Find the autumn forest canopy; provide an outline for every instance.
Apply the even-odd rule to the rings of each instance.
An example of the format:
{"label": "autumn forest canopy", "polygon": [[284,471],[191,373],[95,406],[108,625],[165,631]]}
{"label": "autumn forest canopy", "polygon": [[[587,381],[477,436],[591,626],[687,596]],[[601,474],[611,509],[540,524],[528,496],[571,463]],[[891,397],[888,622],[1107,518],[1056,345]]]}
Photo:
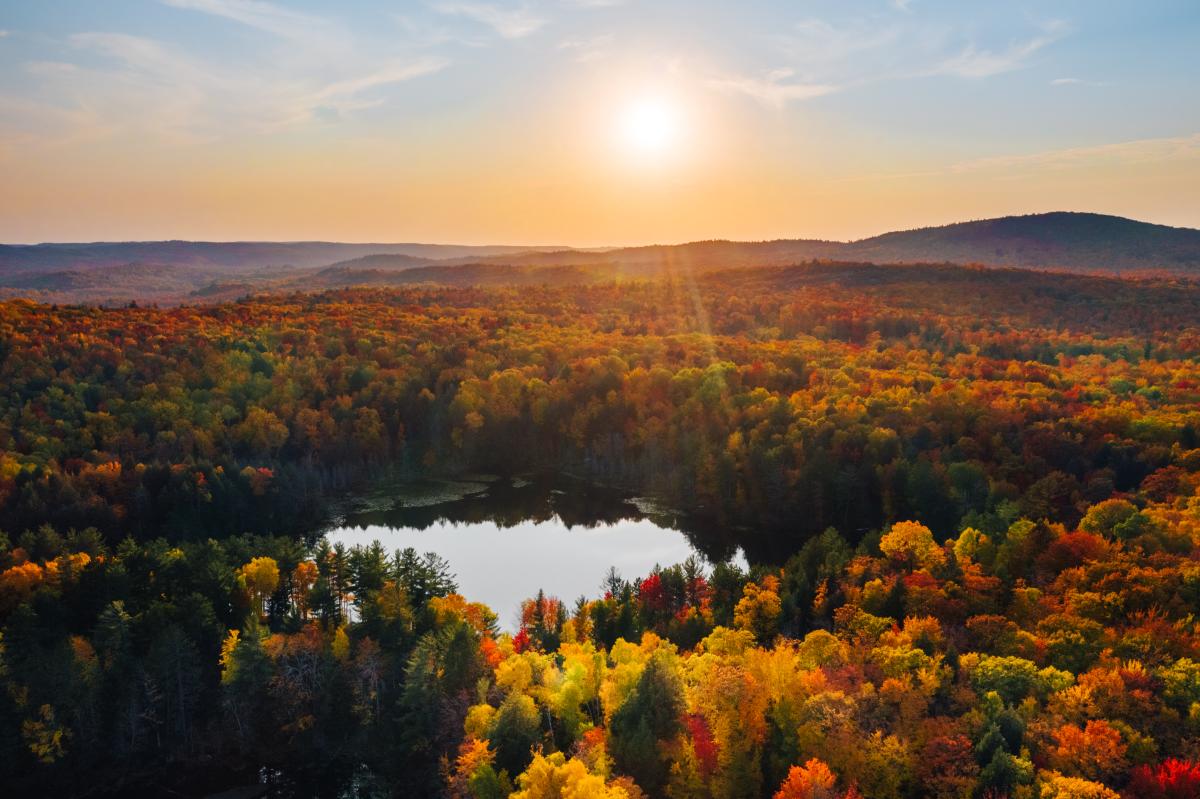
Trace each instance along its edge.
{"label": "autumn forest canopy", "polygon": [[[718,271],[664,267],[645,278],[577,271],[568,279],[457,285],[368,286],[257,294],[209,305],[96,307],[0,302],[0,781],[16,795],[215,791],[261,780],[284,795],[363,796],[859,799],[1175,799],[1200,795],[1200,283],[1178,278],[1090,276],[944,265],[814,262]],[[515,631],[458,587],[452,563],[418,551],[332,546],[322,538],[343,497],[378,480],[485,473],[512,479],[565,474],[670,506],[701,556],[555,597],[540,591],[538,573],[511,574],[529,590]],[[725,561],[740,548],[749,570]]]}

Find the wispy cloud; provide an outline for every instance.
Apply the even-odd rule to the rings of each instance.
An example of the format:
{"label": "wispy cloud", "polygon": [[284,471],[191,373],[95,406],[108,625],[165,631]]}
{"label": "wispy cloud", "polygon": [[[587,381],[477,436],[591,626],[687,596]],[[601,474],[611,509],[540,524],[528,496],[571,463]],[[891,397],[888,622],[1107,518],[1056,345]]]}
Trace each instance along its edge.
{"label": "wispy cloud", "polygon": [[197,11],[231,20],[282,38],[296,41],[311,42],[327,39],[332,25],[326,20],[260,0],[160,0],[163,4],[177,8]]}
{"label": "wispy cloud", "polygon": [[[893,68],[892,60],[905,30],[904,24],[888,20],[858,21],[836,25],[822,19],[808,18],[796,22],[791,28],[771,36],[770,40],[788,60],[789,65],[806,75],[809,82],[843,84],[873,73],[885,72]],[[905,43],[905,52],[912,48],[911,43]]]}
{"label": "wispy cloud", "polygon": [[0,29],[0,38],[5,38],[9,36],[9,32],[8,30]]}
{"label": "wispy cloud", "polygon": [[[759,96],[766,104],[777,105],[793,100],[887,81],[912,80],[941,76],[981,79],[1015,70],[1028,64],[1034,55],[1070,33],[1068,24],[1058,20],[1038,24],[1024,36],[1003,44],[978,42],[964,26],[933,23],[910,14],[878,13],[834,22],[817,18],[802,19],[788,29],[768,37],[796,77],[788,82],[773,77],[719,82],[718,88],[739,88],[745,93]],[[897,7],[909,11],[907,1]]]}
{"label": "wispy cloud", "polygon": [[407,81],[443,70],[450,64],[448,58],[426,57],[410,63],[393,63],[374,72],[331,83],[307,95],[300,97],[295,104],[296,112],[294,121],[301,121],[319,110],[326,111],[344,112],[378,105],[380,101],[362,101],[357,98],[363,93],[373,88]]}
{"label": "wispy cloud", "polygon": [[63,102],[85,110],[95,117],[98,127],[110,131],[140,129],[171,142],[187,142],[205,138],[212,134],[206,107],[211,98],[219,98],[231,109],[234,95],[222,74],[175,52],[156,40],[117,32],[85,32],[72,35],[68,42],[75,48],[93,53],[107,60],[101,68],[79,67],[75,70],[42,71],[42,78],[58,89],[53,94]]}
{"label": "wispy cloud", "polygon": [[156,40],[118,32],[84,32],[71,35],[69,43],[79,48],[89,49],[148,75],[158,75],[163,82],[191,85],[211,83],[210,73],[199,65],[182,57]]}
{"label": "wispy cloud", "polygon": [[1072,77],[1061,77],[1050,80],[1050,85],[1055,86],[1089,86],[1098,87],[1108,85],[1101,81],[1088,80]]}
{"label": "wispy cloud", "polygon": [[546,20],[532,12],[527,6],[509,7],[483,3],[450,1],[435,3],[432,8],[443,14],[463,17],[491,28],[500,36],[511,39],[520,38],[534,33],[546,24]]}
{"label": "wispy cloud", "polygon": [[115,129],[97,109],[81,104],[63,105],[25,98],[0,95],[0,143],[7,147],[7,151],[0,149],[0,156],[6,157],[18,148],[73,145],[95,140],[111,134]]}
{"label": "wispy cloud", "polygon": [[[451,62],[444,58],[427,56],[407,61],[395,60],[356,71],[345,70],[336,79],[296,76],[283,71],[259,74],[252,78],[235,66],[198,61],[154,40],[120,33],[88,32],[71,36],[71,43],[109,60],[113,66],[97,69],[78,67],[58,82],[58,93],[108,119],[113,127],[143,130],[174,141],[208,140],[239,131],[271,132],[317,119],[327,120],[384,103],[378,92],[382,87],[415,79],[442,70]],[[65,66],[40,67],[42,78],[52,81]]]}
{"label": "wispy cloud", "polygon": [[1025,169],[1066,169],[1084,166],[1093,167],[1102,164],[1139,164],[1196,159],[1200,157],[1200,132],[1189,136],[1154,138],[1080,147],[1059,149],[1027,154],[988,157],[955,164],[948,170],[953,173],[972,173],[984,171],[1011,171]]}
{"label": "wispy cloud", "polygon": [[557,45],[557,49],[574,53],[574,57],[577,62],[585,63],[603,59],[609,55],[613,38],[611,34],[602,34],[597,36],[582,38],[570,38],[562,41]]}
{"label": "wispy cloud", "polygon": [[826,84],[817,84],[788,81],[794,74],[793,70],[784,68],[771,71],[763,76],[734,76],[711,79],[707,82],[709,87],[721,92],[745,95],[768,107],[782,109],[791,102],[805,100],[830,94],[837,91],[838,87]]}
{"label": "wispy cloud", "polygon": [[984,78],[1015,70],[1023,66],[1029,57],[1066,35],[1067,29],[1065,23],[1054,21],[1044,25],[1040,33],[1023,41],[1014,42],[1002,50],[992,50],[969,44],[960,52],[936,65],[929,73],[936,75],[950,75],[968,78]]}
{"label": "wispy cloud", "polygon": [[1200,133],[1185,136],[1154,138],[1050,150],[1028,153],[985,157],[962,161],[927,170],[861,174],[848,177],[839,182],[850,183],[911,180],[925,178],[987,174],[1008,178],[1040,173],[1081,170],[1088,174],[1102,166],[1134,166],[1158,163],[1178,163],[1200,161]]}
{"label": "wispy cloud", "polygon": [[471,47],[479,47],[484,45],[485,41],[483,37],[464,36],[459,33],[441,25],[432,24],[428,21],[401,14],[394,14],[393,18],[405,36],[405,43],[410,46],[422,48],[434,48],[449,44],[453,44]]}
{"label": "wispy cloud", "polygon": [[25,71],[32,75],[58,75],[74,73],[79,71],[79,67],[73,63],[58,61],[31,61],[25,63],[24,67]]}

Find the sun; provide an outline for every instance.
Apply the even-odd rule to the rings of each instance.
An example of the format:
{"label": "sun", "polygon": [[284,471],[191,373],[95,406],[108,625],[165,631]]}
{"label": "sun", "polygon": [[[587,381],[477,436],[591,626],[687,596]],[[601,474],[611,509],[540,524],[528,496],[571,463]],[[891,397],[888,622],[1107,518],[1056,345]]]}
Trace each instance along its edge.
{"label": "sun", "polygon": [[625,145],[636,153],[644,155],[660,155],[665,153],[678,143],[680,136],[680,118],[677,108],[663,97],[640,97],[630,102],[621,113],[619,121],[619,132]]}

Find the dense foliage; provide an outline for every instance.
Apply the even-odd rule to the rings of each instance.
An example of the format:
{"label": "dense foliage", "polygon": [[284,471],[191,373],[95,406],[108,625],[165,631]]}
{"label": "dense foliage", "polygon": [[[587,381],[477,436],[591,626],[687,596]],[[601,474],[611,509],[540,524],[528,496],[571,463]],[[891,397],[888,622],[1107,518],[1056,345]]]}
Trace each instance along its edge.
{"label": "dense foliage", "polygon": [[[335,291],[197,308],[106,310],[0,303],[0,550],[0,781],[15,794],[185,791],[265,778],[297,793],[550,797],[1175,797],[1200,795],[1200,369],[1200,288],[1182,285],[935,267],[811,266],[624,285]],[[690,561],[629,581],[612,572],[600,595],[567,602],[539,593],[526,602],[516,634],[501,633],[491,611],[458,595],[449,564],[411,551],[345,550],[305,540],[333,493],[390,464],[403,472],[568,470],[647,492],[694,511],[748,552],[751,571]]]}
{"label": "dense foliage", "polygon": [[740,542],[758,559],[781,560],[829,525],[856,536],[899,519],[919,519],[944,538],[966,522],[993,533],[1022,515],[1074,524],[1088,504],[1131,489],[1200,441],[1200,385],[1196,373],[1200,288],[1184,285],[941,267],[812,266],[803,268],[719,273],[701,279],[554,288],[351,291],[172,309],[53,308],[17,302],[0,305],[0,522],[11,531],[50,522],[61,529],[95,527],[108,534],[197,541],[215,533],[302,531],[321,515],[323,497],[388,463],[412,472],[486,470],[509,474],[539,467],[583,473],[665,498],[715,520],[753,525],[757,533]]}
{"label": "dense foliage", "polygon": [[218,779],[261,774],[291,792],[330,795],[354,785],[359,792],[465,797],[868,797],[1180,797],[1200,792],[1200,567],[1193,555],[1200,526],[1200,478],[1188,473],[1165,489],[1102,502],[1088,509],[1077,529],[1021,518],[995,536],[970,527],[940,545],[925,525],[902,521],[854,547],[832,528],[810,541],[781,567],[704,569],[693,560],[629,582],[612,572],[604,595],[567,604],[541,593],[526,602],[517,635],[499,634],[492,612],[459,596],[444,562],[411,552],[320,547],[311,554],[293,540],[240,537],[173,546],[162,540],[105,547],[93,530],[63,538],[47,527],[26,535],[0,560],[0,615],[3,619],[0,774],[12,790],[87,793],[86,786],[195,790],[204,762],[223,763]]}

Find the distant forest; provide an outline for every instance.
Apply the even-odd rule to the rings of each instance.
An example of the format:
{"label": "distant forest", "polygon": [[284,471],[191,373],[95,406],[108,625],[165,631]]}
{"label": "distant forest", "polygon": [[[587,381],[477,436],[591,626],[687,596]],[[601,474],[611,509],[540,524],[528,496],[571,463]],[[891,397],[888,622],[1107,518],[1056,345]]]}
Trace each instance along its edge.
{"label": "distant forest", "polygon": [[1153,224],[1107,215],[1066,211],[972,221],[885,234],[850,242],[803,239],[748,241],[707,240],[680,244],[590,249],[402,244],[344,244],[324,242],[107,242],[87,244],[0,245],[0,298],[23,297],[47,302],[95,304],[213,302],[264,292],[312,291],[359,286],[389,286],[428,283],[447,285],[558,285],[661,278],[691,279],[707,272],[741,268],[770,268],[812,263],[855,263],[890,264],[953,263],[1095,274],[1200,277],[1200,230]]}
{"label": "distant forest", "polygon": [[48,307],[13,301],[0,310],[0,519],[14,532],[40,525],[186,540],[219,532],[302,533],[320,516],[325,498],[382,467],[425,473],[567,471],[662,496],[722,522],[754,526],[747,548],[762,559],[783,558],[830,525],[853,536],[903,518],[921,520],[942,537],[964,525],[1005,525],[1018,515],[1075,524],[1089,503],[1130,489],[1200,442],[1195,365],[1200,288],[1182,284],[936,267],[816,266],[716,273],[701,280],[557,287],[348,290],[171,309]]}

